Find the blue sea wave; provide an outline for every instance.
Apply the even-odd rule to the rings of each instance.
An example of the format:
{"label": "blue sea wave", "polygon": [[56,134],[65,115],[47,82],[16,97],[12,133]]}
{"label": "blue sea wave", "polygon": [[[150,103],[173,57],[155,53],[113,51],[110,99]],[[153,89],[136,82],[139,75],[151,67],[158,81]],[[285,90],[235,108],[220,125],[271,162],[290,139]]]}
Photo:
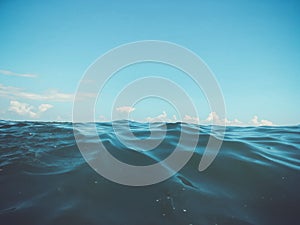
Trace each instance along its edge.
{"label": "blue sea wave", "polygon": [[[132,165],[149,165],[166,158],[178,144],[180,133],[185,132],[191,139],[200,136],[193,157],[175,176],[163,182],[154,185],[142,187],[132,187],[120,185],[107,180],[90,168],[83,158],[75,142],[72,123],[42,122],[22,122],[0,121],[0,224],[56,224],[116,224],[191,224],[195,225],[210,224],[262,224],[278,225],[300,223],[300,126],[264,127],[227,127],[225,137],[220,152],[210,167],[202,172],[198,172],[198,165],[211,133],[209,126],[180,123],[162,123],[148,124],[129,121],[131,131],[137,138],[145,140],[150,137],[159,140],[165,126],[167,130],[163,141],[152,151],[142,151],[124,145],[117,137],[111,123],[100,123],[96,125],[100,139],[114,157]],[[120,137],[131,139],[126,128],[128,121],[116,121]],[[187,144],[178,147],[186,151],[193,151],[192,147]],[[92,145],[99,140],[91,136],[86,141]],[[82,137],[90,134],[82,133]]]}

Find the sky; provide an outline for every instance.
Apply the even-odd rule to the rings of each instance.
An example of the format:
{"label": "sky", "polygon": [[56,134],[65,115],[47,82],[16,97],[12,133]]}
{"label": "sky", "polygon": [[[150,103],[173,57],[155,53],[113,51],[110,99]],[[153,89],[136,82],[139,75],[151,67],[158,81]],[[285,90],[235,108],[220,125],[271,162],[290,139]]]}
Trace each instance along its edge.
{"label": "sky", "polygon": [[[300,3],[296,1],[220,1],[109,1],[9,1],[1,0],[0,8],[0,119],[15,120],[72,121],[72,113],[73,99],[80,81],[89,66],[100,56],[119,45],[144,40],[160,40],[175,43],[190,50],[199,56],[209,67],[221,87],[226,107],[226,118],[220,118],[210,109],[204,94],[191,81],[183,72],[169,66],[151,63],[130,66],[116,73],[107,83],[99,96],[95,109],[95,120],[109,120],[113,112],[121,119],[127,117],[133,120],[152,122],[158,120],[197,122],[204,123],[214,120],[226,120],[229,125],[247,124],[252,125],[283,125],[300,123],[300,12]],[[194,103],[198,113],[179,115],[173,103],[157,98],[146,98],[133,105],[128,105],[125,101],[112,105],[119,92],[131,82],[145,76],[160,76],[175,82],[183,88]],[[136,96],[143,86],[136,90]]]}

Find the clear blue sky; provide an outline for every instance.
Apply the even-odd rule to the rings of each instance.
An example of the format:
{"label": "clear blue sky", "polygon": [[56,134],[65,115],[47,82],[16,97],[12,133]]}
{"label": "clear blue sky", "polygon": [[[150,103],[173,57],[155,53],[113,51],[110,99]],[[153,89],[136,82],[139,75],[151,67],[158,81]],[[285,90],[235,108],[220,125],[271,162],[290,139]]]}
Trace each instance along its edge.
{"label": "clear blue sky", "polygon": [[[227,117],[232,120],[236,118],[246,122],[252,119],[254,115],[271,121],[275,124],[300,124],[300,118],[300,3],[296,1],[184,1],[32,1],[7,1],[0,1],[0,118],[16,120],[70,120],[72,108],[71,97],[76,90],[79,81],[88,66],[98,57],[116,46],[130,42],[149,39],[169,41],[187,47],[201,57],[213,71],[223,91],[227,110]],[[139,118],[158,115],[164,111],[171,115],[173,114],[171,107],[164,103],[149,100],[147,104],[141,102],[133,113]],[[201,97],[191,88],[191,96],[195,100],[201,119],[205,119],[209,111],[202,104]],[[127,78],[121,76],[107,93],[107,98],[117,92]],[[184,77],[178,74],[174,81],[189,86]],[[105,111],[101,112],[106,118]],[[154,73],[158,67],[153,68]],[[171,78],[172,74],[165,76]]]}

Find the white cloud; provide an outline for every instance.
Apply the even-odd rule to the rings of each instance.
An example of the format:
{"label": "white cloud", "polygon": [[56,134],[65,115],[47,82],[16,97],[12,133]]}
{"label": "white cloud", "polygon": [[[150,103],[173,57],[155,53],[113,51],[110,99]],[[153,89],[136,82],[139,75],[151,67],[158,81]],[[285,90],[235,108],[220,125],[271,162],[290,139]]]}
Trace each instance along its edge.
{"label": "white cloud", "polygon": [[251,118],[251,123],[254,125],[259,125],[258,116],[254,116],[252,120]]}
{"label": "white cloud", "polygon": [[116,111],[123,113],[129,113],[134,111],[135,109],[135,108],[128,106],[122,106],[115,109],[118,110]]}
{"label": "white cloud", "polygon": [[41,114],[42,113],[53,107],[53,105],[47,104],[43,104],[39,105],[38,109],[36,111],[35,107],[26,103],[23,103],[18,101],[12,100],[11,102],[10,100],[10,105],[8,109],[8,110],[16,113],[23,116],[28,116],[31,118],[38,118]]}
{"label": "white cloud", "polygon": [[[167,122],[172,123],[177,122],[179,121],[176,116],[177,115],[174,115],[170,118],[167,113],[168,112],[164,111],[162,113],[154,117],[148,117],[144,120],[151,123],[152,122]],[[191,120],[195,119],[196,121],[196,118],[194,117],[187,116],[186,119],[190,118]],[[187,122],[186,120],[185,122]]]}
{"label": "white cloud", "polygon": [[245,124],[239,120],[238,119],[234,119],[233,121],[228,120],[225,118],[226,125],[229,126],[245,126]]}
{"label": "white cloud", "polygon": [[199,122],[202,124],[213,124],[223,126],[228,125],[232,125],[232,121],[231,121],[226,118],[222,118],[215,112],[210,112],[208,116],[205,120]]}
{"label": "white cloud", "polygon": [[37,76],[36,74],[22,73],[18,73],[7,70],[0,70],[0,74],[10,76],[26,77],[29,78],[36,78]]}
{"label": "white cloud", "polygon": [[210,123],[211,122],[215,122],[215,123],[219,121],[220,121],[220,119],[216,112],[210,112],[206,120],[204,121]]}
{"label": "white cloud", "polygon": [[73,94],[62,93],[55,90],[49,91],[45,93],[41,94],[34,93],[30,92],[27,92],[22,89],[17,87],[7,86],[0,84],[0,96],[5,97],[15,97],[32,100],[45,101],[55,101],[60,102],[73,101]]}
{"label": "white cloud", "polygon": [[11,111],[12,111],[20,115],[27,115],[32,118],[33,118],[37,117],[37,113],[33,112],[33,106],[30,105],[26,103],[22,103],[17,101],[10,101],[10,105],[8,110]]}
{"label": "white cloud", "polygon": [[200,121],[199,117],[193,117],[189,115],[185,115],[183,119],[183,122],[197,124],[201,123],[200,122]]}
{"label": "white cloud", "polygon": [[73,95],[71,94],[61,93],[55,90],[49,92],[44,94],[40,94],[24,92],[15,93],[15,95],[17,95],[19,97],[32,100],[40,100],[61,101],[72,101],[73,99]]}
{"label": "white cloud", "polygon": [[230,120],[226,118],[220,118],[220,116],[215,112],[211,112],[208,116],[206,120],[202,121],[200,121],[200,123],[207,124],[212,124],[213,122],[217,125],[236,126],[271,126],[275,125],[270,121],[266,120],[259,120],[257,116],[254,116],[249,123],[246,123],[239,120],[238,119]]}
{"label": "white cloud", "polygon": [[[163,112],[155,117],[147,117],[146,120],[148,122],[174,122],[174,120],[170,119],[165,111],[163,111]],[[173,115],[173,119],[176,119],[176,117],[177,116]]]}
{"label": "white cloud", "polygon": [[255,115],[251,120],[249,124],[249,125],[256,126],[270,126],[274,125],[271,121],[263,119],[259,121],[258,116]]}
{"label": "white cloud", "polygon": [[217,125],[236,126],[272,126],[274,125],[271,121],[267,120],[259,120],[257,116],[254,116],[249,123],[246,123],[239,120],[238,119],[230,120],[226,118],[220,118],[220,117],[217,113],[213,112],[211,112],[208,116],[206,120],[202,121],[199,122],[201,123],[208,124],[212,124],[213,122]]}
{"label": "white cloud", "polygon": [[264,126],[273,126],[274,125],[273,122],[266,120],[261,120],[261,125]]}
{"label": "white cloud", "polygon": [[47,104],[42,104],[38,107],[39,111],[40,112],[44,112],[53,107],[53,105]]}
{"label": "white cloud", "polygon": [[248,123],[243,122],[237,119],[231,120],[230,120],[226,118],[222,118],[215,112],[211,112],[205,120],[200,120],[199,117],[194,117],[189,115],[185,115],[183,119],[181,121],[177,119],[175,115],[173,115],[173,118],[169,118],[166,112],[164,110],[163,113],[155,117],[147,117],[145,120],[148,122],[183,122],[197,124],[207,124],[205,125],[212,124],[220,125],[233,126],[272,126],[274,125],[271,121],[267,120],[258,120],[258,117],[256,116]]}
{"label": "white cloud", "polygon": [[176,121],[177,121],[177,119],[176,115],[173,115],[173,120]]}
{"label": "white cloud", "polygon": [[162,114],[158,115],[159,116],[155,117],[161,120],[165,120],[169,118],[168,117],[166,111],[163,111]]}

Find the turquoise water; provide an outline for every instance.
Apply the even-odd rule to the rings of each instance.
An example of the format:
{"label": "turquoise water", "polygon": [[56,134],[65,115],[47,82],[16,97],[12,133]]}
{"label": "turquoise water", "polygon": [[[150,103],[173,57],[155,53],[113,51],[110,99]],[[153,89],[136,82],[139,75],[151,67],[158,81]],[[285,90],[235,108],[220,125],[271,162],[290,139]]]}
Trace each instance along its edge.
{"label": "turquoise water", "polygon": [[[73,224],[116,224],[191,224],[195,225],[218,224],[273,224],[300,224],[300,126],[274,127],[227,127],[224,142],[218,155],[210,167],[202,173],[198,171],[198,165],[210,134],[210,127],[179,123],[167,124],[167,134],[162,143],[150,153],[137,151],[121,144],[114,134],[111,123],[97,123],[100,140],[116,158],[128,163],[138,165],[147,165],[167,157],[178,143],[180,132],[187,132],[192,136],[200,133],[196,151],[184,168],[171,178],[158,184],[142,187],[132,187],[116,184],[100,176],[86,163],[76,145],[71,123],[23,122],[0,121],[0,224],[6,225],[13,224]],[[149,125],[131,122],[131,131],[139,138],[145,139],[150,136]],[[163,124],[155,124],[155,129],[158,133]],[[118,125],[121,130],[124,123],[120,121]],[[122,135],[126,137],[126,129],[124,128]],[[189,146],[181,146],[186,150],[190,150]],[[90,139],[91,144],[96,140]]]}

